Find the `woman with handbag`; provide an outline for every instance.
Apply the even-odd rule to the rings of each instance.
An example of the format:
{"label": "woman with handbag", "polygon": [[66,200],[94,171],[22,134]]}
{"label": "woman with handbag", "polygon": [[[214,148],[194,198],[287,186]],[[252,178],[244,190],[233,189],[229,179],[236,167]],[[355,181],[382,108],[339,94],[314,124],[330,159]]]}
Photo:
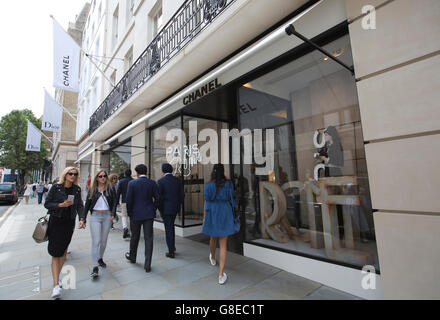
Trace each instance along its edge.
{"label": "woman with handbag", "polygon": [[69,246],[74,232],[76,215],[79,217],[79,229],[85,229],[86,225],[86,221],[84,211],[84,205],[81,196],[81,189],[79,186],[79,170],[74,167],[68,167],[63,172],[59,183],[53,186],[46,197],[45,206],[48,210],[50,216],[47,233],[49,242],[48,245],[48,251],[52,258],[52,273],[54,284],[54,288],[52,294],[52,298],[56,299],[61,296],[62,288],[59,279],[60,273],[66,260],[67,250]]}
{"label": "woman with handbag", "polygon": [[236,208],[236,204],[233,185],[231,181],[227,180],[224,173],[224,166],[221,164],[215,164],[213,170],[210,182],[205,185],[204,192],[205,204],[203,229],[202,233],[210,236],[210,254],[209,258],[211,265],[216,266],[216,258],[217,239],[219,240],[220,246],[219,280],[219,284],[223,285],[227,281],[227,276],[224,270],[226,262],[227,248],[227,241],[228,237],[236,233],[234,226],[234,208]]}
{"label": "woman with handbag", "polygon": [[28,181],[25,187],[24,198],[25,196],[26,204],[29,204],[29,199],[31,195],[33,192],[33,183],[30,181]]}
{"label": "woman with handbag", "polygon": [[[118,175],[116,174],[110,174],[108,178],[110,184],[113,189],[114,193],[116,194],[117,187],[118,183]],[[114,230],[114,223],[117,223],[119,220],[117,213],[113,222],[112,220],[111,230]]]}
{"label": "woman with handbag", "polygon": [[95,278],[99,276],[99,266],[103,268],[107,266],[103,260],[104,253],[106,248],[108,237],[112,223],[116,215],[117,200],[116,199],[116,193],[113,188],[108,179],[108,173],[104,170],[102,170],[97,173],[89,190],[85,206],[85,217],[91,211],[90,226],[92,241],[92,250],[91,254],[92,258],[92,269],[91,277]]}

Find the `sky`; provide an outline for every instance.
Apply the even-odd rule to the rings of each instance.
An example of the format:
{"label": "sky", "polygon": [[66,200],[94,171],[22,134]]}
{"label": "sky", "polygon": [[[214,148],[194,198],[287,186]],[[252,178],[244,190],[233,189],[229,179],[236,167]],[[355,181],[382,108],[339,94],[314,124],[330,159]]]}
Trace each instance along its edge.
{"label": "sky", "polygon": [[53,97],[55,91],[52,86],[53,80],[53,32],[51,14],[66,31],[69,22],[74,22],[87,0],[22,0],[20,1],[2,1],[2,7],[0,11],[0,37],[2,43],[0,51],[0,118],[16,109],[31,109],[38,118],[43,115],[44,105],[44,87]]}

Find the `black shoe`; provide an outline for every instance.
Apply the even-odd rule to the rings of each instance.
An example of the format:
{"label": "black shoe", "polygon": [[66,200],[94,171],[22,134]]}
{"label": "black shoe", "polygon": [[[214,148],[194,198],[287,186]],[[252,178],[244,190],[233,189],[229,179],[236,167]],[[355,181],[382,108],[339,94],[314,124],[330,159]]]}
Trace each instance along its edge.
{"label": "black shoe", "polygon": [[128,253],[125,253],[125,258],[131,263],[135,264],[137,262],[130,257],[130,253],[126,252]]}
{"label": "black shoe", "polygon": [[92,273],[91,272],[91,277],[94,279],[98,277],[99,275],[99,269],[98,267],[94,267]]}
{"label": "black shoe", "polygon": [[107,267],[106,263],[102,260],[104,259],[100,259],[99,261],[98,259],[98,263],[100,267],[105,268]]}
{"label": "black shoe", "polygon": [[166,257],[173,259],[175,258],[175,254],[173,253],[166,253]]}
{"label": "black shoe", "polygon": [[150,273],[151,271],[151,267],[145,267],[145,269],[146,273]]}
{"label": "black shoe", "polygon": [[124,230],[123,237],[124,241],[126,239],[129,239],[131,237],[128,229],[129,228],[125,228]]}

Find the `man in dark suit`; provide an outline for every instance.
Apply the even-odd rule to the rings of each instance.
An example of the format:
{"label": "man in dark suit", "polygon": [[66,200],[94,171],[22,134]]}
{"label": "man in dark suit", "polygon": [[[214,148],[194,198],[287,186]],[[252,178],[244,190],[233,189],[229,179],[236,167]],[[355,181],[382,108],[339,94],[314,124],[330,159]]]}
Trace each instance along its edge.
{"label": "man in dark suit", "polygon": [[122,222],[124,231],[123,234],[123,240],[131,238],[129,232],[128,227],[128,216],[126,202],[126,198],[127,190],[129,182],[133,180],[132,175],[132,171],[128,168],[124,173],[124,178],[119,181],[117,191],[117,198],[118,206],[121,196],[122,196],[121,210],[122,212]]}
{"label": "man in dark suit", "polygon": [[166,240],[169,252],[165,254],[169,258],[174,258],[176,249],[175,246],[175,227],[174,225],[177,214],[181,211],[181,206],[184,200],[184,191],[182,181],[172,175],[173,167],[169,164],[162,164],[162,172],[164,173],[164,177],[158,180],[159,193],[160,195],[159,210],[164,223],[166,234]]}
{"label": "man in dark suit", "polygon": [[126,259],[132,263],[136,263],[137,252],[140,236],[141,227],[143,227],[145,243],[145,263],[144,267],[146,272],[151,272],[151,264],[153,249],[153,225],[159,203],[159,191],[156,182],[147,178],[147,169],[146,165],[138,165],[135,169],[138,179],[129,182],[127,190],[126,200],[128,215],[130,218],[131,231],[132,235],[130,242],[130,252],[125,254]]}

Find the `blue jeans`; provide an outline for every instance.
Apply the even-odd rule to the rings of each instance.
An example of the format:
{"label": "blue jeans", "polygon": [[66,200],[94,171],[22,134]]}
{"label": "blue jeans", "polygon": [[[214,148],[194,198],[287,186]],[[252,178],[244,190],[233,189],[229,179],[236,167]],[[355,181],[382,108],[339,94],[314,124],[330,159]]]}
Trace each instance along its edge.
{"label": "blue jeans", "polygon": [[42,204],[43,193],[38,193],[38,204]]}
{"label": "blue jeans", "polygon": [[110,221],[111,213],[109,212],[93,212],[90,218],[90,228],[92,240],[91,257],[92,255],[92,266],[95,267],[99,266],[98,260],[102,259],[106,248],[108,237],[111,227],[111,219]]}

